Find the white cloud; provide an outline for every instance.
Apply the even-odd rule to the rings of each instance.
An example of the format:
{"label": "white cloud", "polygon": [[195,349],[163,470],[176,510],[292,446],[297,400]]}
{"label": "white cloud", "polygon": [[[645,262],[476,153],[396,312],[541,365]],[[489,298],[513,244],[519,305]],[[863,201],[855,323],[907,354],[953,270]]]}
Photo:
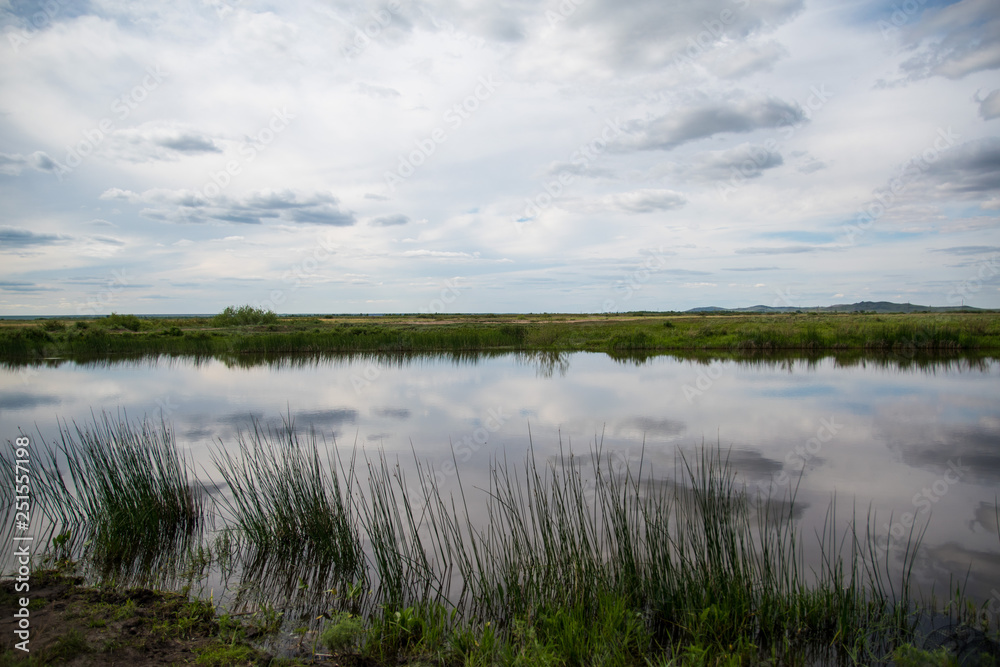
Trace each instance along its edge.
{"label": "white cloud", "polygon": [[616,210],[628,213],[649,213],[661,211],[667,211],[682,207],[687,201],[682,194],[670,190],[660,189],[646,189],[605,196],[601,201],[602,207],[611,210]]}
{"label": "white cloud", "polygon": [[[994,122],[1000,117],[1000,94],[995,83],[1000,13],[995,2],[980,0],[925,5],[884,38],[878,24],[893,10],[874,2],[817,5],[796,0],[589,0],[580,4],[443,0],[389,5],[382,0],[277,4],[98,0],[77,5],[15,49],[0,49],[0,195],[5,203],[0,280],[18,291],[21,312],[44,312],[46,292],[68,267],[104,275],[128,262],[139,286],[119,308],[142,310],[144,297],[169,297],[189,311],[212,312],[219,304],[260,300],[298,268],[316,265],[306,288],[292,292],[282,310],[357,312],[366,302],[404,311],[419,310],[460,267],[471,285],[461,307],[481,311],[599,310],[606,295],[595,296],[595,281],[613,282],[637,270],[655,249],[671,264],[643,286],[641,298],[669,307],[747,305],[765,285],[796,285],[797,293],[822,301],[831,293],[941,304],[968,259],[936,249],[995,247],[1000,201]],[[894,182],[950,127],[959,138],[888,196]],[[867,207],[885,207],[864,233],[848,244],[843,230]],[[407,175],[390,190],[384,177],[405,163]],[[976,305],[1000,307],[999,295],[983,289]],[[75,153],[81,160],[67,175],[57,168]],[[482,77],[501,82],[487,92]]]}

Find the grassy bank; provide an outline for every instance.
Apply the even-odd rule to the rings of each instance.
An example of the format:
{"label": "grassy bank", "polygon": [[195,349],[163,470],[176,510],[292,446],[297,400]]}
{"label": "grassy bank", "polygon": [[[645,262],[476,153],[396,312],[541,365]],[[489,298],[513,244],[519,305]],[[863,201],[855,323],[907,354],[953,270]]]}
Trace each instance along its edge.
{"label": "grassy bank", "polygon": [[[621,650],[642,641],[641,632],[630,619],[621,620],[621,608],[603,607],[593,616],[563,622],[558,616],[546,618],[541,631],[523,624],[507,638],[484,623],[451,623],[449,611],[441,607],[408,609],[368,621],[350,613],[333,613],[318,630],[300,626],[284,633],[282,612],[266,606],[243,615],[218,611],[210,601],[194,599],[183,593],[138,588],[126,589],[87,586],[73,572],[73,564],[65,562],[54,568],[34,571],[31,617],[34,624],[28,654],[13,648],[0,649],[0,666],[66,664],[83,666],[193,664],[209,667],[255,666],[274,667],[325,665],[384,667],[449,666],[630,664],[614,660]],[[945,649],[924,650],[902,643],[891,655],[900,667],[949,667],[958,663]],[[11,635],[18,603],[13,581],[0,581],[0,631]],[[755,664],[749,661],[708,659],[690,651],[683,658],[633,662],[645,665],[670,665]],[[789,660],[780,664],[805,664],[804,660]],[[573,655],[574,643],[581,652]]]}
{"label": "grassy bank", "polygon": [[0,321],[0,358],[10,359],[67,356],[78,358],[111,355],[165,354],[180,355],[235,355],[332,352],[397,353],[436,351],[524,350],[533,351],[594,351],[618,354],[641,351],[712,350],[751,354],[779,350],[856,350],[908,354],[1000,349],[1000,313],[829,314],[807,313],[772,315],[733,314],[723,315],[661,314],[627,315],[553,315],[345,316],[276,318],[268,323],[250,324],[237,317],[172,319],[119,316],[86,320]]}
{"label": "grassy bank", "polygon": [[[463,486],[448,494],[435,482],[434,469],[415,463],[410,481],[399,464],[378,453],[343,453],[299,438],[292,431],[245,433],[230,454],[221,445],[215,456],[217,504],[183,504],[185,511],[151,511],[193,496],[188,467],[168,430],[104,419],[87,428],[65,432],[54,459],[38,470],[37,503],[59,534],[75,536],[55,540],[63,556],[100,560],[101,577],[120,580],[104,554],[118,554],[118,569],[147,558],[140,551],[122,552],[117,546],[135,534],[190,536],[185,543],[132,540],[150,551],[174,550],[176,566],[185,559],[242,572],[234,587],[261,591],[263,600],[298,600],[292,628],[329,652],[384,664],[529,665],[806,664],[810,662],[869,664],[918,639],[909,573],[919,554],[919,535],[890,558],[879,550],[874,515],[838,520],[833,506],[818,539],[823,559],[809,568],[803,560],[803,538],[795,527],[795,494],[765,498],[746,492],[722,451],[706,447],[666,478],[640,462],[634,468],[612,470],[598,443],[582,460],[568,452],[543,460],[531,453],[521,462],[494,461],[484,490]],[[148,438],[162,463],[144,471],[129,464],[133,443]],[[969,623],[990,622],[959,595],[951,609]],[[67,473],[55,467],[61,459],[75,460]],[[201,532],[209,523],[217,526],[214,535]]]}

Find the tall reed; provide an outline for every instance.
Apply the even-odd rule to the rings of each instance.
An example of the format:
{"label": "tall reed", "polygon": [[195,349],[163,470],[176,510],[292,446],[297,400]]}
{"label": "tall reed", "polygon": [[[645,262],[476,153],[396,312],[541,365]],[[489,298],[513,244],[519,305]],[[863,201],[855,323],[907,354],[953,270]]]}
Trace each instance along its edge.
{"label": "tall reed", "polygon": [[[475,617],[495,619],[508,627],[518,618],[533,618],[539,609],[596,609],[616,599],[643,616],[654,639],[664,648],[697,641],[719,647],[750,640],[757,646],[781,645],[791,627],[797,639],[847,646],[866,645],[874,628],[887,632],[904,631],[908,578],[916,548],[905,553],[902,576],[873,557],[874,552],[852,526],[838,534],[835,513],[819,536],[823,560],[818,570],[808,570],[803,562],[802,541],[794,526],[794,493],[780,502],[748,494],[721,451],[705,447],[694,459],[682,457],[673,478],[659,478],[641,463],[636,469],[613,470],[598,444],[591,453],[587,477],[577,456],[563,453],[542,466],[530,452],[521,468],[499,461],[491,468],[484,523],[472,521],[463,488],[459,505],[433,485],[424,485],[424,523],[448,534],[408,549],[435,546],[435,557],[459,568],[466,592],[460,605]],[[385,521],[395,514],[386,506]]]}
{"label": "tall reed", "polygon": [[238,457],[222,447],[212,453],[213,461],[230,491],[219,499],[238,531],[237,535],[257,551],[257,556],[313,560],[318,566],[333,562],[344,576],[357,574],[362,564],[359,535],[351,501],[354,458],[345,472],[341,461],[331,454],[323,464],[315,436],[308,447],[302,446],[292,423],[286,420],[283,430],[264,431],[256,421],[251,432],[238,435]]}
{"label": "tall reed", "polygon": [[[486,489],[467,489],[457,463],[454,488],[443,488],[430,464],[416,463],[416,476],[408,476],[381,451],[357,466],[357,448],[345,465],[334,446],[324,460],[315,435],[302,442],[289,419],[281,430],[240,433],[236,450],[216,449],[212,458],[225,483],[219,502],[227,520],[225,530],[244,547],[245,573],[279,578],[281,568],[268,563],[287,563],[301,586],[350,588],[353,608],[396,610],[451,604],[466,621],[488,621],[507,638],[525,638],[526,626],[556,641],[562,628],[575,633],[592,617],[632,635],[630,653],[648,640],[653,651],[675,656],[694,645],[713,653],[799,650],[804,646],[828,646],[843,654],[874,653],[876,644],[912,635],[910,576],[922,534],[912,533],[896,564],[877,548],[874,515],[839,520],[834,499],[817,537],[820,561],[806,567],[803,538],[796,527],[796,488],[780,498],[749,494],[722,449],[702,446],[694,455],[680,455],[670,476],[653,469],[642,455],[635,466],[617,466],[597,439],[587,457],[560,448],[554,457],[537,457],[533,444],[519,465],[500,457],[491,462]],[[166,426],[115,420],[106,414],[89,428],[65,429],[39,479],[39,495],[48,519],[66,525],[86,525],[104,552],[124,558],[134,544],[161,544],[202,525],[202,497]],[[315,563],[317,576],[302,573],[302,563]],[[571,651],[586,651],[585,632]]]}
{"label": "tall reed", "polygon": [[157,424],[148,420],[130,422],[126,416],[115,417],[103,412],[100,418],[94,416],[92,424],[84,427],[63,425],[59,439],[47,452],[47,464],[42,467],[38,481],[39,497],[43,511],[50,520],[66,529],[85,531],[102,559],[111,563],[132,559],[141,552],[154,553],[173,543],[186,540],[201,529],[204,511],[203,492],[175,443],[172,432],[163,421]]}

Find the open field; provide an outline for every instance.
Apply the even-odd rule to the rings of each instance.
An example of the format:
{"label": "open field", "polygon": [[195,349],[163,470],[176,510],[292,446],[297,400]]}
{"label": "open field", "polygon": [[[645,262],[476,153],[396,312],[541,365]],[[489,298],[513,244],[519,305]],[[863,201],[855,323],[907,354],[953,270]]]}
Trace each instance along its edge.
{"label": "open field", "polygon": [[783,350],[861,350],[871,352],[949,353],[1000,349],[1000,313],[846,314],[740,314],[712,315],[672,314],[578,315],[416,315],[296,317],[274,318],[267,324],[220,323],[219,318],[147,318],[120,315],[91,319],[0,320],[0,358],[82,357],[100,355],[175,354],[228,355],[345,352],[483,351],[488,350],[635,352],[712,350],[753,354]]}
{"label": "open field", "polygon": [[[36,504],[52,524],[49,564],[81,569],[97,583],[126,588],[116,599],[150,597],[127,589],[152,573],[169,571],[187,586],[212,567],[239,573],[231,586],[258,596],[255,607],[272,628],[300,636],[297,654],[311,660],[322,651],[344,664],[561,665],[874,664],[923,640],[916,627],[933,602],[914,598],[909,574],[920,552],[919,530],[894,550],[901,563],[880,554],[876,516],[838,517],[832,504],[821,534],[805,537],[795,529],[795,491],[772,498],[751,494],[737,482],[725,452],[708,446],[681,464],[674,476],[658,477],[640,461],[634,469],[610,470],[597,442],[586,456],[537,460],[532,452],[520,463],[494,461],[487,489],[463,489],[445,497],[425,466],[408,485],[397,464],[382,454],[322,448],[314,437],[303,443],[291,430],[247,433],[234,448],[218,450],[211,503],[166,426],[105,419],[65,433],[47,462],[39,461]],[[170,641],[186,630],[204,652],[221,648],[215,634],[238,632],[224,608],[175,600],[165,619],[150,611],[136,624],[164,625],[152,641]],[[996,618],[966,598],[960,587],[950,592],[948,617],[995,656]],[[78,654],[94,654],[95,663],[148,637],[109,637],[80,628],[71,642]],[[807,567],[802,557],[804,540],[817,540],[824,557],[818,566]],[[486,502],[486,523],[472,523],[468,509],[473,502]],[[100,628],[124,620],[81,609]],[[242,636],[232,634],[228,645],[253,657]]]}

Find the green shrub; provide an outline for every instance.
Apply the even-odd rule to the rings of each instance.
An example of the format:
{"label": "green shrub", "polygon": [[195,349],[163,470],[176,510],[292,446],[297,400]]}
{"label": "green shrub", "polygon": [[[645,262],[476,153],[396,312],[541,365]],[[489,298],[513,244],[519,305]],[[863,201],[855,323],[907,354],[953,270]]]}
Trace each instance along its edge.
{"label": "green shrub", "polygon": [[115,329],[119,328],[129,330],[134,332],[139,330],[142,324],[140,318],[133,314],[127,315],[121,315],[113,312],[108,316],[100,321],[108,328]]}
{"label": "green shrub", "polygon": [[321,637],[322,643],[333,652],[341,652],[352,648],[357,638],[363,632],[363,626],[360,618],[341,612],[333,617],[330,625],[323,630]]}
{"label": "green shrub", "polygon": [[948,653],[947,648],[941,647],[936,651],[921,650],[909,644],[905,644],[896,649],[892,656],[898,667],[957,667],[958,663],[954,656]]}
{"label": "green shrub", "polygon": [[273,324],[277,322],[277,315],[272,311],[252,306],[248,304],[239,307],[227,306],[223,312],[213,317],[211,322],[215,326],[235,326],[256,325]]}

